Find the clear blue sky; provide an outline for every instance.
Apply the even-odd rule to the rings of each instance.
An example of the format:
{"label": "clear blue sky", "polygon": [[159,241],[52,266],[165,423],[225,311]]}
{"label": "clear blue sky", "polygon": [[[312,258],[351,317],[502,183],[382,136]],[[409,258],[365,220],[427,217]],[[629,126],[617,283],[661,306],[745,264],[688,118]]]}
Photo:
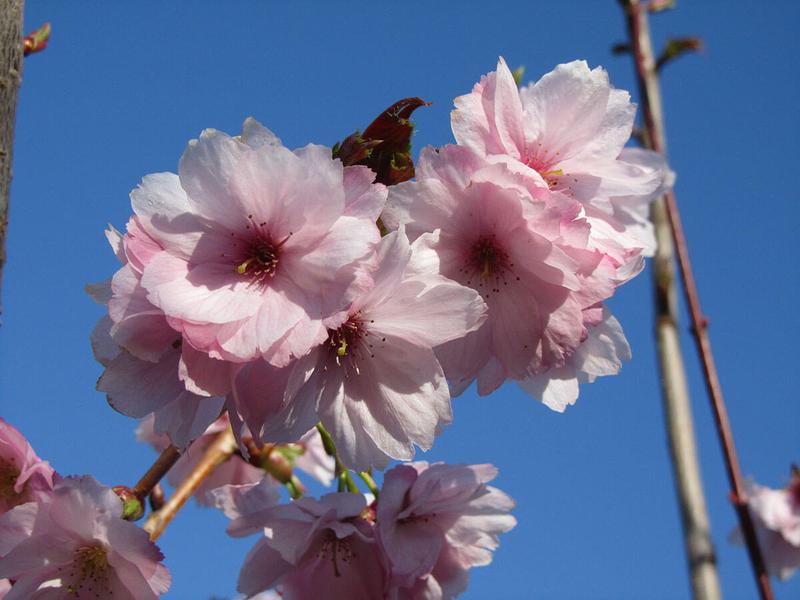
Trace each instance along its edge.
{"label": "clear blue sky", "polygon": [[[108,222],[122,227],[130,212],[128,193],[147,172],[174,170],[186,142],[208,126],[236,133],[245,117],[255,115],[293,148],[313,141],[332,145],[400,97],[420,96],[434,104],[418,112],[415,146],[448,144],[450,104],[503,56],[535,79],[561,62],[581,58],[606,67],[618,88],[634,89],[630,58],[612,56],[608,48],[623,37],[623,22],[617,2],[307,2],[72,2],[37,0],[26,7],[27,29],[51,20],[54,34],[47,50],[26,60],[17,124],[8,263],[3,284],[4,324],[0,332],[0,414],[23,431],[39,452],[62,473],[91,473],[106,485],[133,483],[155,455],[133,439],[134,422],[115,413],[93,387],[101,369],[92,359],[87,336],[102,311],[83,292],[83,284],[107,278],[117,266],[101,232]],[[800,134],[799,5],[795,2],[682,2],[677,10],[652,17],[658,46],[668,35],[695,34],[705,38],[707,51],[669,66],[663,79],[671,164],[678,174],[677,188],[744,472],[773,487],[785,483],[790,461],[800,461],[800,371],[797,367],[799,272],[797,222]],[[561,416],[530,400],[511,384],[487,399],[468,392],[454,402],[455,420],[424,459],[494,463],[501,471],[497,484],[517,500],[518,528],[506,535],[491,567],[473,570],[468,599],[577,598],[637,599],[689,597],[679,524],[666,448],[652,337],[650,270],[620,291],[610,304],[625,328],[635,356],[619,376],[583,388],[578,404]],[[233,597],[236,573],[252,541],[228,540],[222,515],[189,507],[160,541],[175,580],[169,599]],[[685,341],[704,479],[725,598],[750,599],[755,593],[744,551],[725,542],[736,520],[728,502],[725,474],[689,336]],[[800,577],[776,587],[779,598],[800,598]]]}

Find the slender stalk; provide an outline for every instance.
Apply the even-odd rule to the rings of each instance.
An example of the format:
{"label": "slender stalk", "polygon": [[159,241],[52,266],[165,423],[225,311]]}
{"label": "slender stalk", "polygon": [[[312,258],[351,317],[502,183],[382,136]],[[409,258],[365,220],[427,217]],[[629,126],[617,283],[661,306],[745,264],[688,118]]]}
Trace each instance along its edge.
{"label": "slender stalk", "polygon": [[[715,556],[696,447],[693,419],[683,357],[679,341],[677,288],[674,266],[674,252],[664,199],[660,198],[652,206],[651,213],[657,244],[653,267],[656,310],[655,328],[663,398],[666,429],[684,537],[684,543],[693,597],[697,600],[718,600],[721,596]],[[647,22],[642,23],[642,12],[640,3],[631,1],[627,23],[636,65],[645,123],[644,144],[663,153],[665,149],[662,112],[659,89]]]}
{"label": "slender stalk", "polygon": [[150,535],[151,540],[155,541],[159,538],[176,514],[194,493],[206,478],[212,474],[215,469],[231,457],[237,449],[236,442],[230,427],[217,436],[193,470],[179,486],[159,511],[151,514],[144,524],[144,528]]}
{"label": "slender stalk", "polygon": [[152,465],[130,491],[141,500],[144,500],[151,492],[154,488],[178,460],[181,455],[178,449],[175,446],[171,445],[163,451]]}
{"label": "slender stalk", "polygon": [[6,234],[8,221],[9,197],[12,174],[12,156],[17,99],[22,76],[23,52],[23,0],[0,0],[0,285],[6,258]]}
{"label": "slender stalk", "polygon": [[324,449],[328,455],[334,458],[335,462],[335,475],[338,481],[337,491],[341,492],[348,491],[352,493],[360,493],[360,490],[350,474],[349,470],[343,463],[339,457],[332,438],[320,421],[316,427],[320,434],[323,444]]}
{"label": "slender stalk", "polygon": [[[684,283],[684,291],[691,315],[693,332],[702,363],[708,391],[723,452],[735,507],[746,543],[760,596],[764,600],[770,600],[774,598],[755,531],[753,520],[746,503],[745,492],[726,409],[714,362],[707,330],[708,323],[701,310],[696,284],[693,276],[686,242],[674,193],[669,192],[655,204],[653,212],[654,223],[657,231],[669,228],[671,239],[658,239],[659,247],[664,243],[669,243],[669,256],[664,255],[664,263],[669,262],[668,280],[672,280],[673,244],[676,251]],[[646,9],[639,0],[624,0],[623,4],[627,7],[627,26],[636,68],[649,148],[663,154],[667,153],[658,75],[653,56]],[[665,281],[659,279],[659,260],[656,264],[657,294],[661,293],[659,304],[659,329],[662,321],[668,321],[668,329],[675,329],[676,299],[673,285],[663,297]],[[704,590],[694,584],[702,577],[711,586],[711,577],[696,571],[695,557],[690,551],[689,558],[695,596]],[[715,597],[719,597],[719,587],[714,566],[713,554],[699,564],[709,567],[703,571],[712,572]],[[659,353],[663,356],[668,349],[680,357],[676,331],[670,349],[665,345],[664,338],[659,331]],[[665,400],[669,395],[667,375],[662,358],[662,373],[664,378]],[[689,534],[694,533],[686,529],[688,515],[684,514],[684,524],[687,535],[687,550],[690,550]],[[704,515],[707,536],[708,517]],[[680,385],[685,387],[685,375]],[[683,512],[683,492],[680,492]],[[680,469],[676,463],[676,476]],[[684,438],[692,434],[684,432]],[[690,524],[693,528],[701,523]]]}
{"label": "slender stalk", "polygon": [[370,472],[364,471],[359,471],[358,474],[359,476],[368,488],[373,495],[377,499],[379,495],[379,489]]}

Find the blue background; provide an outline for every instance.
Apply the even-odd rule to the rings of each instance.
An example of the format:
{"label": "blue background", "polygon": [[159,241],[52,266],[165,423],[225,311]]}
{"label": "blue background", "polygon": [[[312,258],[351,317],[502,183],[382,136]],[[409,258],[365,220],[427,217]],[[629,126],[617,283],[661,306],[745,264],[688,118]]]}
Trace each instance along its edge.
{"label": "blue background", "polygon": [[[91,473],[106,485],[133,483],[155,456],[133,440],[134,422],[112,411],[93,385],[101,370],[92,359],[87,336],[102,310],[85,295],[82,285],[109,277],[117,264],[101,233],[108,222],[122,227],[130,212],[127,195],[145,173],[174,170],[186,142],[208,126],[236,133],[245,117],[253,114],[293,148],[313,141],[330,144],[364,125],[396,99],[419,95],[434,104],[418,112],[415,146],[450,143],[449,114],[454,96],[464,93],[504,55],[512,66],[524,64],[530,80],[575,57],[606,66],[616,87],[635,89],[630,57],[612,57],[609,47],[624,38],[623,18],[616,2],[254,2],[70,2],[41,0],[27,3],[26,29],[51,21],[54,35],[46,52],[27,58],[17,120],[8,263],[3,282],[4,324],[0,332],[0,414],[25,433],[39,453],[63,473]],[[800,460],[798,338],[798,172],[800,168],[798,6],[797,2],[679,2],[679,9],[651,18],[657,48],[670,35],[701,34],[707,50],[668,66],[663,77],[670,160],[678,175],[678,195],[745,474],[775,488],[787,482],[789,463]],[[496,484],[517,499],[518,528],[506,535],[491,567],[473,570],[467,598],[687,598],[689,593],[677,509],[667,455],[653,344],[650,270],[619,291],[610,305],[624,325],[635,355],[620,375],[583,388],[578,404],[561,416],[532,401],[511,384],[487,399],[469,392],[454,401],[455,420],[424,459],[494,463],[502,472]],[[233,597],[238,567],[252,542],[227,539],[221,514],[189,506],[159,541],[174,579],[169,599]],[[689,335],[684,338],[704,480],[726,598],[754,598],[755,590],[744,551],[725,542],[736,521],[728,500],[723,465]],[[779,598],[800,598],[800,578],[776,586]]]}

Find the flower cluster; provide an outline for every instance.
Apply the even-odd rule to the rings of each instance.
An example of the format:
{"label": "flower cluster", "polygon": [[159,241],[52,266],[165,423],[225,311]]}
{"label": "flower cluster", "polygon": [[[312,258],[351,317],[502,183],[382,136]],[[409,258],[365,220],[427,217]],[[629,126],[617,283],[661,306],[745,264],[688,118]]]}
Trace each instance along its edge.
{"label": "flower cluster", "polygon": [[[222,509],[232,520],[231,534],[264,533],[243,566],[238,588],[250,597],[275,589],[285,598],[453,598],[465,589],[469,567],[489,564],[500,534],[514,527],[511,498],[487,484],[497,475],[493,467],[411,463],[388,470],[379,491],[368,473],[431,448],[438,433],[453,420],[451,399],[476,381],[479,395],[488,395],[510,379],[557,412],[576,401],[579,383],[617,372],[631,353],[620,326],[605,304],[618,287],[639,273],[654,246],[647,204],[673,183],[668,167],[655,153],[623,148],[631,134],[635,109],[626,93],[610,86],[606,73],[578,61],[562,66],[520,91],[502,58],[496,68],[456,102],[451,121],[456,144],[422,150],[416,165],[410,156],[411,112],[426,103],[416,97],[397,102],[361,134],[356,132],[334,148],[312,145],[290,151],[275,135],[250,117],[237,137],[209,129],[188,144],[176,171],[146,176],[130,196],[133,212],[123,233],[110,227],[106,235],[121,265],[110,281],[87,288],[108,310],[91,335],[95,357],[105,368],[97,386],[116,410],[143,421],[138,435],[161,450],[172,444],[183,453],[168,479],[175,485],[191,471],[220,432],[232,428],[240,450],[201,484],[196,500]],[[336,477],[340,489],[319,499],[305,497],[295,466],[327,485]],[[360,471],[376,498],[359,495],[348,470]],[[280,505],[279,485],[286,485],[294,501]]]}
{"label": "flower cluster", "polygon": [[8,600],[27,600],[33,598],[46,598],[54,600],[92,600],[99,598],[138,600],[154,599],[167,591],[170,585],[170,575],[161,563],[163,556],[144,531],[123,518],[123,501],[110,489],[102,486],[91,477],[59,477],[47,463],[40,460],[22,435],[0,418],[0,553],[0,596]]}
{"label": "flower cluster", "polygon": [[373,500],[354,493],[332,493],[318,499],[304,498],[287,505],[265,508],[259,500],[264,494],[263,484],[220,494],[217,499],[232,521],[228,532],[236,537],[260,532],[264,534],[248,555],[239,578],[239,590],[251,598],[272,587],[283,598],[351,598],[355,600],[437,598],[452,598],[466,590],[469,568],[489,564],[500,534],[513,528],[517,521],[508,514],[515,504],[506,494],[486,484],[496,476],[496,470],[490,465],[451,465],[417,462],[395,467],[386,473],[379,499]]}
{"label": "flower cluster", "polygon": [[457,98],[452,120],[457,145],[422,150],[414,179],[386,188],[366,165],[345,166],[328,148],[312,145],[290,152],[273,133],[248,118],[239,137],[208,130],[187,146],[177,172],[148,175],[131,195],[133,212],[124,235],[109,229],[108,238],[123,265],[109,283],[91,287],[91,293],[109,309],[92,336],[96,356],[107,368],[97,384],[114,408],[137,419],[152,415],[154,431],[183,449],[225,411],[241,443],[248,436],[258,445],[296,442],[319,421],[329,431],[344,464],[355,469],[385,468],[390,460],[412,460],[416,446],[426,451],[452,416],[450,398],[474,381],[483,396],[511,379],[556,411],[575,401],[579,383],[616,372],[631,353],[618,323],[603,304],[620,285],[638,273],[653,244],[645,212],[649,201],[669,184],[669,170],[656,154],[622,149],[630,135],[635,110],[626,93],[610,87],[605,72],[580,62],[565,64],[521,92],[502,58],[496,71],[482,78],[470,94]]}
{"label": "flower cluster", "polygon": [[480,328],[436,350],[454,392],[459,392],[476,380],[479,394],[489,394],[510,378],[551,408],[561,412],[578,397],[578,383],[617,372],[630,351],[619,324],[602,304],[620,285],[637,274],[654,245],[646,216],[647,204],[669,184],[669,171],[658,154],[622,149],[631,134],[635,109],[626,92],[611,88],[603,69],[590,70],[582,60],[560,66],[537,82],[520,90],[502,58],[495,71],[483,77],[470,94],[456,98],[451,122],[458,145],[422,150],[415,181],[392,187],[382,221],[390,228],[401,225],[435,258],[443,274],[479,292],[488,305],[488,317]]}
{"label": "flower cluster", "polygon": [[[782,580],[789,578],[800,566],[800,470],[793,466],[791,482],[784,489],[772,489],[749,481],[747,487],[747,502],[754,519],[757,537],[768,573]],[[732,542],[743,546],[744,539],[741,531],[738,527],[730,536]]]}

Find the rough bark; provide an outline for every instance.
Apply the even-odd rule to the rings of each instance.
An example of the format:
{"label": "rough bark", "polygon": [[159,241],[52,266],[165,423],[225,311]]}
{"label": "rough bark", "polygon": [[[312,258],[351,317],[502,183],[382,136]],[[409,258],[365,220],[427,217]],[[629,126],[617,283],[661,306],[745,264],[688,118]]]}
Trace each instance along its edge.
{"label": "rough bark", "polygon": [[23,14],[24,0],[0,0],[0,289],[2,289],[2,280],[3,270],[6,260],[6,236],[7,232],[10,188],[12,176],[12,155],[18,90],[21,82],[23,58]]}

